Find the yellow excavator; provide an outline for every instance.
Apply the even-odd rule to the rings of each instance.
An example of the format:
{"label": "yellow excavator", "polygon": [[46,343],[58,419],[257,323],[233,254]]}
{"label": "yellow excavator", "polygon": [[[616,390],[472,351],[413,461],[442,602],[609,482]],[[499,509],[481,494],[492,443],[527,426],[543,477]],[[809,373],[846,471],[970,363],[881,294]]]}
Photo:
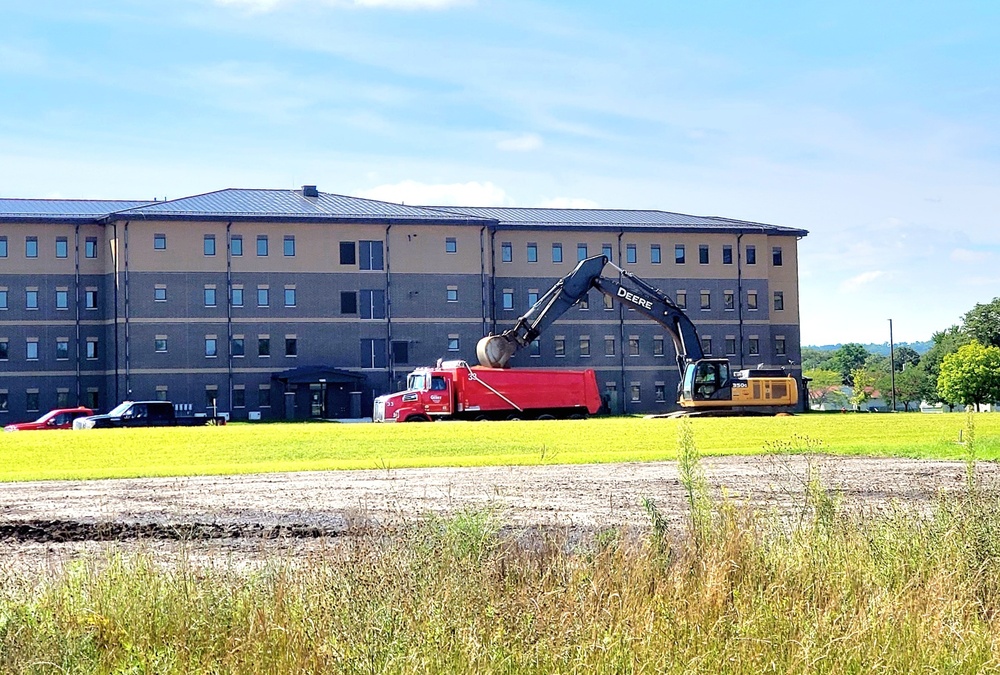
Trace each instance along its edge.
{"label": "yellow excavator", "polygon": [[[527,346],[568,310],[593,289],[647,316],[665,328],[674,344],[680,378],[678,404],[689,414],[771,414],[791,411],[798,401],[797,381],[780,368],[734,370],[726,358],[705,358],[696,327],[683,311],[663,292],[631,273],[611,263],[606,256],[594,256],[581,261],[573,271],[558,281],[509,329],[498,335],[488,335],[477,343],[477,356],[481,365],[494,368],[507,368],[516,351]],[[603,276],[605,268],[616,270],[619,279]]]}

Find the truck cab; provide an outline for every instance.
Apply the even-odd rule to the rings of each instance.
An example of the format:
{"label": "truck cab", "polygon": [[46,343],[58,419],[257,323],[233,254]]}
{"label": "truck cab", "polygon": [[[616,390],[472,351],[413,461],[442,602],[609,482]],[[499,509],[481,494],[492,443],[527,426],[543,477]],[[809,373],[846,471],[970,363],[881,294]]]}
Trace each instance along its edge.
{"label": "truck cab", "polygon": [[449,371],[426,368],[418,368],[409,374],[405,391],[380,396],[375,399],[373,418],[375,422],[420,422],[429,421],[436,416],[447,416],[453,413],[454,397],[454,387],[453,374]]}

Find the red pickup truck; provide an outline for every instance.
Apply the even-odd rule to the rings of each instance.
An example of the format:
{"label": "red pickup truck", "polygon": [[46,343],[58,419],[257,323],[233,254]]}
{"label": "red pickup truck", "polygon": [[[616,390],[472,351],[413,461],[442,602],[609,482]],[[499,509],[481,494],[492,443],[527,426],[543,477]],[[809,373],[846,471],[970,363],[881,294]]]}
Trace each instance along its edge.
{"label": "red pickup truck", "polygon": [[75,408],[62,408],[49,411],[33,422],[14,423],[5,426],[4,431],[10,432],[28,430],[72,429],[73,421],[78,418],[90,416],[94,414],[93,410],[85,407],[77,407]]}

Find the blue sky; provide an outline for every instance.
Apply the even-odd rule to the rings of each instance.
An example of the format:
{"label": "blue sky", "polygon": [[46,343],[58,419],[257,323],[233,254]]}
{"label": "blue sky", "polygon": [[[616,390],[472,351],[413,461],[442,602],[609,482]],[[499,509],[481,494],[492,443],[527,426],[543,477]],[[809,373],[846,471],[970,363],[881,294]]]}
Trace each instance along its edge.
{"label": "blue sky", "polygon": [[810,230],[800,244],[802,336],[805,344],[888,341],[888,318],[897,341],[922,339],[955,323],[972,306],[1000,294],[1000,2],[621,2],[489,0],[98,0],[33,3],[0,0],[0,197],[172,198],[230,187],[283,188],[315,183],[324,191],[413,203],[648,208],[752,220]]}

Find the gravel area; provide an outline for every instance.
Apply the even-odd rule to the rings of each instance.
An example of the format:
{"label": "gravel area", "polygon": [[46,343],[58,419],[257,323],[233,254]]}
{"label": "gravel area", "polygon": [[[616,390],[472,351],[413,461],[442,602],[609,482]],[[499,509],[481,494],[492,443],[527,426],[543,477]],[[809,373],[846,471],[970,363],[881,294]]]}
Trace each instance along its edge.
{"label": "gravel area", "polygon": [[[576,540],[608,527],[623,526],[642,531],[649,523],[641,502],[650,498],[674,525],[681,523],[685,513],[684,495],[675,461],[597,465],[552,465],[525,467],[401,469],[172,478],[0,483],[0,568],[20,570],[57,569],[73,558],[114,547],[175,550],[183,540],[185,554],[234,561],[257,559],[282,551],[305,552],[351,536],[366,536],[386,528],[404,526],[431,514],[448,514],[464,509],[494,509],[509,532],[557,528]],[[960,461],[783,456],[703,458],[702,462],[709,485],[737,501],[791,513],[802,509],[809,462],[817,467],[824,485],[840,494],[845,506],[873,512],[896,503],[922,509],[941,493],[964,489],[967,467]],[[998,475],[996,463],[980,463],[976,469],[990,485]]]}

